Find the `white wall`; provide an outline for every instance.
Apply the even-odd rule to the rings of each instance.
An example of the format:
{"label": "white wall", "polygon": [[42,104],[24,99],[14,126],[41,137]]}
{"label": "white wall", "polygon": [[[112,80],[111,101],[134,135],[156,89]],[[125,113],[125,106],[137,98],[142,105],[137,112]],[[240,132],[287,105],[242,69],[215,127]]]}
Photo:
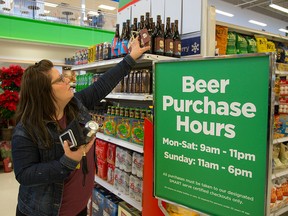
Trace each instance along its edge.
{"label": "white wall", "polygon": [[[285,33],[279,31],[278,29],[283,28],[285,29],[288,24],[286,22],[258,13],[252,11],[247,9],[242,9],[239,7],[235,7],[234,5],[224,2],[220,0],[208,0],[208,4],[214,6],[218,9],[226,12],[234,14],[234,17],[229,17],[218,14],[216,14],[216,20],[228,23],[245,27],[254,29],[262,31],[260,30],[264,29],[267,32],[271,33],[278,34],[285,36]],[[254,24],[247,22],[251,19],[266,23],[267,25],[266,27],[258,26]]]}
{"label": "white wall", "polygon": [[0,62],[4,62],[1,59],[15,60],[24,61],[38,61],[43,59],[47,59],[51,60],[55,64],[64,64],[65,57],[72,57],[75,51],[81,48],[78,47],[62,46],[51,45],[47,44],[41,44],[25,42],[9,40],[0,40],[0,48],[1,46],[0,52]]}

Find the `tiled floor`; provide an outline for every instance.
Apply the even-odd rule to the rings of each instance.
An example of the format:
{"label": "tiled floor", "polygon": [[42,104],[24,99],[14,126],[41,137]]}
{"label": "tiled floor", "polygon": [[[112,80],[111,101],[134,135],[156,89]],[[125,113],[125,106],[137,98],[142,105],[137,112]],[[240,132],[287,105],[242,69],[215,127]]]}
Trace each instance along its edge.
{"label": "tiled floor", "polygon": [[0,207],[1,211],[0,215],[7,216],[15,216],[17,201],[17,197],[19,185],[17,181],[15,179],[14,172],[5,173],[4,174],[3,169],[0,165]]}

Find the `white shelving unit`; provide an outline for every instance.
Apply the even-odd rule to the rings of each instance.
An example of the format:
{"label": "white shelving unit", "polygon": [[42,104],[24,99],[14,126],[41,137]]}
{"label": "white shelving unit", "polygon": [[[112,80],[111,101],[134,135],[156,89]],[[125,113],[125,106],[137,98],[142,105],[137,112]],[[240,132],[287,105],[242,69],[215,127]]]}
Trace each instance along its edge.
{"label": "white shelving unit", "polygon": [[141,203],[137,202],[131,198],[130,199],[129,195],[126,195],[119,191],[114,188],[113,185],[110,184],[106,181],[102,179],[97,176],[95,176],[95,181],[102,186],[116,195],[128,203],[136,208],[140,211],[142,211],[142,207]]}
{"label": "white shelving unit", "polygon": [[[105,60],[91,63],[83,65],[76,65],[72,66],[71,70],[75,71],[80,70],[90,70],[102,68],[109,68],[114,66],[124,59],[122,58],[117,58],[115,59]],[[151,54],[143,54],[137,61],[138,64],[143,64],[147,63],[151,64],[152,61],[169,60],[174,59],[176,60],[177,58],[170,57],[157,55]]]}
{"label": "white shelving unit", "polygon": [[153,99],[153,95],[147,94],[140,94],[134,93],[130,94],[124,93],[111,93],[109,94],[104,98],[109,99],[116,99],[125,100],[142,101],[152,101]]}
{"label": "white shelving unit", "polygon": [[125,141],[114,137],[108,136],[102,133],[98,133],[100,132],[96,133],[96,138],[98,138],[117,145],[131,150],[135,151],[139,153],[143,153],[144,151],[143,146],[136,144]]}

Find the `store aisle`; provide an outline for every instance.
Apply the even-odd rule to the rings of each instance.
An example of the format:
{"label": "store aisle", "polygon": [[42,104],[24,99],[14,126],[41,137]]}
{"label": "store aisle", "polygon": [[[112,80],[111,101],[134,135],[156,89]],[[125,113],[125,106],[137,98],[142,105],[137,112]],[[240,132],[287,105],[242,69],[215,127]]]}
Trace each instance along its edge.
{"label": "store aisle", "polygon": [[0,203],[1,215],[10,216],[15,216],[17,201],[17,196],[18,192],[19,184],[15,179],[14,172],[6,173],[3,172],[3,169],[0,169]]}

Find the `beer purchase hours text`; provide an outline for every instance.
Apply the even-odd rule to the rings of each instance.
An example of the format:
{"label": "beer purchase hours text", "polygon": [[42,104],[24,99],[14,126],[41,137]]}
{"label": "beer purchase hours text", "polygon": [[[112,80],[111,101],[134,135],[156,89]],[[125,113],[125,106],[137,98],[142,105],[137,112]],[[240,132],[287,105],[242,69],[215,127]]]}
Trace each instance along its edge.
{"label": "beer purchase hours text", "polygon": [[[249,102],[241,104],[240,102],[233,102],[229,103],[225,101],[220,101],[216,102],[212,100],[209,100],[209,96],[204,96],[203,100],[192,100],[176,99],[168,95],[163,95],[163,111],[167,111],[172,109],[176,112],[202,114],[224,116],[229,116],[238,117],[242,116],[250,119],[255,117],[256,110],[256,106],[252,103]],[[193,120],[191,121],[189,116],[186,116],[182,119],[180,115],[176,115],[176,127],[177,131],[183,131],[188,132],[190,131],[196,134],[203,133],[210,136],[224,136],[227,138],[233,138],[236,136],[235,129],[235,125],[231,124],[226,124],[218,122],[209,122],[205,121],[201,122],[197,120]],[[212,79],[207,82],[203,79],[195,80],[193,76],[182,76],[182,93],[190,93],[194,92],[203,93],[209,92],[213,94],[225,94],[230,83],[230,79],[219,79],[221,80]]]}
{"label": "beer purchase hours text", "polygon": [[[255,162],[257,157],[253,154],[242,152],[235,149],[228,149],[228,151],[221,151],[221,149],[216,147],[212,147],[202,143],[201,144],[197,144],[193,142],[189,142],[184,140],[180,141],[172,140],[166,137],[162,137],[162,144],[170,146],[179,148],[188,149],[192,151],[199,151],[203,153],[221,155],[219,154],[223,154],[236,159],[239,161],[243,160]],[[176,161],[187,164],[191,166],[197,166],[209,169],[216,170],[226,170],[227,167],[221,166],[217,163],[210,162],[203,158],[193,158],[184,156],[183,154],[181,155],[169,153],[168,151],[164,151],[164,158],[167,159]],[[235,176],[240,176],[249,178],[253,178],[253,172],[248,170],[238,168],[230,164],[227,168],[227,172]]]}

